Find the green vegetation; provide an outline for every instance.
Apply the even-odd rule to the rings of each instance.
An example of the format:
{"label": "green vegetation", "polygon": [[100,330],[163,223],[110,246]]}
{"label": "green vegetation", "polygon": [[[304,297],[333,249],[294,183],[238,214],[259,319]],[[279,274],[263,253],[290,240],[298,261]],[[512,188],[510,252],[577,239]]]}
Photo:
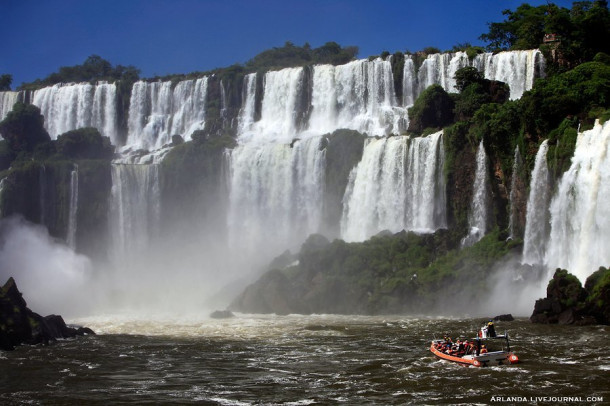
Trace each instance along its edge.
{"label": "green vegetation", "polygon": [[12,79],[13,81],[12,75],[8,74],[3,74],[1,75],[0,76],[0,91],[10,91],[11,89]]}
{"label": "green vegetation", "polygon": [[435,128],[439,129],[452,123],[454,118],[453,117],[454,101],[444,89],[439,85],[432,85],[422,92],[413,105],[408,111],[410,121],[408,131],[416,133],[421,133],[427,128]]}
{"label": "green vegetation", "polygon": [[60,83],[72,83],[106,81],[111,82],[122,81],[128,83],[132,83],[138,80],[140,71],[136,67],[118,65],[114,66],[109,62],[97,55],[91,55],[86,59],[82,65],[68,66],[60,67],[58,72],[51,74],[42,80],[38,79],[30,83],[24,83],[17,89],[22,90],[34,90]]}
{"label": "green vegetation", "polygon": [[301,47],[297,46],[290,42],[286,42],[283,47],[275,47],[269,50],[263,51],[248,61],[245,65],[246,70],[250,72],[272,70],[290,67],[318,64],[331,64],[335,65],[344,64],[354,59],[358,53],[358,48],[354,46],[350,46],[343,48],[335,42],[328,42],[322,46],[317,48],[312,48],[307,42]]}
{"label": "green vegetation", "polygon": [[102,136],[96,128],[83,128],[71,131],[57,137],[56,146],[57,152],[65,158],[74,159],[111,159],[114,154],[114,148],[111,144],[109,137]]}
{"label": "green vegetation", "polygon": [[504,21],[489,23],[489,32],[479,36],[483,40],[489,43],[487,48],[492,51],[523,49],[534,49],[540,47],[542,40],[546,34],[551,34],[555,37],[549,37],[550,42],[541,48],[549,60],[555,62],[551,70],[570,68],[587,61],[591,61],[597,52],[610,53],[610,44],[607,40],[610,36],[610,14],[607,1],[603,0],[574,2],[571,9],[560,7],[552,3],[535,7],[524,3],[514,11],[506,10],[502,13],[507,17]]}
{"label": "green vegetation", "polygon": [[44,128],[44,118],[41,114],[39,108],[33,105],[17,102],[12,111],[8,113],[4,120],[0,122],[0,134],[6,140],[11,151],[16,154],[23,153],[32,152],[36,146],[42,143],[49,142],[51,138]]}

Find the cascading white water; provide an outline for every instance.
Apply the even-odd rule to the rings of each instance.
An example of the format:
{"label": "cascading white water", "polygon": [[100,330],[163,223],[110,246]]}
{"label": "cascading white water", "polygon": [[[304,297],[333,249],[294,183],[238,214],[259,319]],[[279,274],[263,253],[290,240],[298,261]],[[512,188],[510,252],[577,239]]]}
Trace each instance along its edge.
{"label": "cascading white water", "polygon": [[512,51],[502,52],[495,54],[486,53],[477,55],[474,59],[473,64],[479,71],[483,72],[486,79],[494,80],[504,82],[508,84],[510,88],[510,99],[513,100],[520,98],[525,91],[530,90],[533,86],[534,80],[537,73],[544,74],[544,59],[540,50],[526,50],[522,51]]}
{"label": "cascading white water", "polygon": [[319,65],[314,67],[312,97],[312,110],[308,128],[308,132],[315,134],[329,133],[341,128],[347,128],[371,135],[381,136],[393,133],[397,134],[406,128],[407,113],[405,109],[397,106],[393,85],[393,79],[390,62],[378,58],[372,61],[364,60],[354,61],[341,66]]}
{"label": "cascading white water", "polygon": [[341,224],[341,237],[347,241],[362,241],[383,230],[397,232],[404,229],[425,232],[430,232],[446,226],[444,177],[442,171],[443,160],[442,131],[423,138],[393,137],[367,140],[361,162],[352,171],[344,199],[344,209]]}
{"label": "cascading white water", "polygon": [[543,263],[547,241],[549,237],[549,204],[551,191],[550,178],[547,162],[548,140],[544,140],[541,144],[537,153],[535,161],[535,165],[531,175],[530,190],[527,204],[526,219],[526,225],[524,235],[524,243],[522,263],[533,265],[542,265]]}
{"label": "cascading white water", "polygon": [[599,267],[610,265],[610,250],[607,245],[610,240],[610,161],[610,120],[602,126],[598,121],[592,130],[579,133],[570,168],[562,177],[550,205],[551,227],[550,237],[545,257],[545,263],[550,273],[558,267],[567,269],[584,283],[585,279]]}
{"label": "cascading white water", "polygon": [[518,175],[522,167],[522,161],[519,149],[519,146],[516,146],[514,154],[513,165],[512,169],[511,182],[511,188],[509,198],[509,238],[511,239],[515,238],[515,224],[517,221],[516,217],[517,215],[516,201],[517,191],[517,183]]}
{"label": "cascading white water", "polygon": [[159,166],[155,164],[151,165],[135,165],[113,164],[111,168],[112,184],[110,210],[109,217],[110,233],[112,237],[111,258],[118,262],[128,261],[145,251],[151,239],[155,237],[159,231],[160,213],[160,195]]}
{"label": "cascading white water", "polygon": [[182,81],[172,87],[172,82],[157,82],[149,83],[140,81],[133,84],[129,111],[127,147],[137,149],[156,150],[170,143],[173,135],[182,135],[185,140],[190,140],[193,131],[203,129],[205,124],[205,105],[207,97],[208,81],[207,76],[199,79]]}
{"label": "cascading white water", "polygon": [[479,241],[487,233],[489,198],[489,184],[488,161],[483,142],[482,140],[477,148],[476,163],[476,167],[472,198],[470,211],[468,216],[469,226],[469,233],[462,241],[462,247],[470,246]]}
{"label": "cascading white water", "polygon": [[250,131],[255,120],[256,91],[257,73],[252,73],[245,76],[244,80],[242,96],[242,107],[241,107],[238,119],[238,133],[241,134]]}
{"label": "cascading white water", "polygon": [[32,103],[41,109],[41,113],[45,118],[45,127],[53,140],[65,132],[85,127],[95,127],[103,136],[108,136],[113,144],[117,145],[117,110],[116,85],[100,82],[94,86],[88,83],[74,84],[59,84],[34,91],[32,97]]}
{"label": "cascading white water", "polygon": [[441,85],[445,91],[457,93],[455,77],[456,70],[470,65],[469,60],[465,52],[457,52],[455,53],[430,54],[423,62],[418,72],[418,95],[431,85],[436,84]]}
{"label": "cascading white water", "polygon": [[78,178],[78,165],[75,164],[71,174],[69,207],[68,224],[67,237],[66,242],[72,249],[76,249],[76,238],[77,224],[78,204],[79,191]]}
{"label": "cascading white water", "polygon": [[298,98],[303,89],[303,68],[289,68],[278,71],[273,71],[265,73],[264,82],[264,97],[262,103],[261,119],[254,123],[252,130],[244,129],[244,132],[239,135],[240,140],[247,141],[254,138],[258,141],[289,142],[297,132],[297,112]]}
{"label": "cascading white water", "polygon": [[3,120],[6,116],[13,108],[14,104],[18,101],[19,92],[7,91],[0,91],[0,120]]}
{"label": "cascading white water", "polygon": [[406,107],[413,105],[417,97],[417,77],[415,69],[415,65],[412,56],[407,54],[405,56],[405,60],[403,70],[403,96],[402,105]]}
{"label": "cascading white water", "polygon": [[231,167],[230,200],[228,222],[230,243],[235,248],[239,248],[249,252],[256,251],[274,255],[282,250],[300,243],[310,234],[319,231],[322,209],[322,193],[324,182],[325,152],[320,148],[321,136],[295,141],[292,145],[275,143],[246,143],[238,146],[231,153]]}

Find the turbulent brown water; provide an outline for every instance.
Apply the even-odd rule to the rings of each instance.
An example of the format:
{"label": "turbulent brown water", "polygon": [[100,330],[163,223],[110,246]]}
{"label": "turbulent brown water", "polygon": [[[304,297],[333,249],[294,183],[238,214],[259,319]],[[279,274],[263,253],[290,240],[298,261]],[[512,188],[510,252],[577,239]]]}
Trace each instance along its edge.
{"label": "turbulent brown water", "polygon": [[123,317],[78,320],[90,326],[100,335],[59,342],[49,347],[20,347],[14,352],[0,352],[0,404],[115,404],[120,403],[197,404],[454,404],[535,403],[535,397],[547,397],[538,404],[553,404],[567,396],[567,405],[579,397],[583,404],[610,402],[610,358],[607,354],[609,327],[532,326],[526,319],[496,323],[496,330],[509,332],[514,350],[523,362],[519,365],[483,368],[465,367],[435,359],[428,350],[429,340],[444,333],[472,336],[484,319],[437,319],[390,316],[239,316],[228,320],[165,320],[145,321]]}

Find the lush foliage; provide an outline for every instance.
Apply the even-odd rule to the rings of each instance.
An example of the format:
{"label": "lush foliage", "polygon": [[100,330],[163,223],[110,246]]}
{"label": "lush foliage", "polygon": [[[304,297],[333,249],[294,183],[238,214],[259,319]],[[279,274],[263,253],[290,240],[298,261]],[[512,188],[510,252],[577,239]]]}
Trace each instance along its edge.
{"label": "lush foliage", "polygon": [[17,102],[12,111],[8,113],[4,120],[0,122],[0,134],[8,143],[10,150],[17,154],[21,152],[32,152],[36,146],[42,143],[49,142],[51,138],[44,128],[44,118],[41,114],[39,108],[33,105]]}
{"label": "lush foliage", "polygon": [[0,91],[10,91],[11,89],[12,79],[12,75],[8,74],[4,74],[0,75]]}
{"label": "lush foliage", "polygon": [[488,43],[488,49],[494,51],[510,49],[532,49],[540,47],[546,34],[555,34],[555,40],[546,47],[546,51],[556,50],[564,65],[571,66],[591,60],[598,51],[610,53],[610,42],[606,39],[610,38],[610,16],[607,1],[603,0],[583,1],[574,2],[571,9],[560,7],[552,3],[535,7],[524,3],[514,11],[506,10],[502,13],[507,17],[504,21],[489,23],[489,32],[484,34],[479,37]]}
{"label": "lush foliage", "polygon": [[297,46],[290,42],[286,42],[283,47],[276,47],[262,52],[246,62],[245,67],[248,71],[259,71],[289,67],[310,65],[317,64],[332,64],[336,65],[346,63],[354,59],[358,53],[358,48],[353,46],[343,48],[335,42],[328,42],[322,46],[317,48],[312,48],[307,42],[301,47]]}
{"label": "lush foliage", "polygon": [[114,148],[111,144],[109,137],[102,136],[96,128],[82,128],[59,135],[56,141],[56,146],[57,152],[65,158],[76,159],[111,159],[114,153]]}
{"label": "lush foliage", "polygon": [[412,132],[419,133],[423,132],[427,128],[441,128],[453,122],[453,117],[454,101],[444,89],[439,85],[432,85],[422,92],[413,105],[408,111],[410,121],[408,130]]}
{"label": "lush foliage", "polygon": [[33,82],[23,84],[18,88],[21,90],[32,90],[60,83],[77,82],[88,82],[105,81],[114,82],[120,80],[126,82],[132,83],[138,79],[140,71],[136,67],[119,65],[113,66],[111,63],[97,55],[91,55],[80,65],[60,67],[58,72],[52,73],[43,80],[38,79]]}

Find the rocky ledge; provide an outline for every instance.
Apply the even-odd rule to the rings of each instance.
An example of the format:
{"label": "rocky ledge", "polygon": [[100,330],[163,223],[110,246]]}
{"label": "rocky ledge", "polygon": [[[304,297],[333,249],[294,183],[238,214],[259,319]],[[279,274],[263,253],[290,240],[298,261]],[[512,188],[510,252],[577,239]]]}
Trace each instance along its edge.
{"label": "rocky ledge", "polygon": [[12,276],[0,290],[0,350],[14,350],[15,346],[23,344],[41,344],[45,345],[60,338],[71,338],[79,336],[96,334],[90,329],[85,327],[75,328],[67,326],[62,317],[58,315],[51,315],[43,317],[27,308],[27,305]]}
{"label": "rocky ledge", "polygon": [[584,288],[576,276],[569,274],[567,270],[557,269],[547,288],[547,297],[537,300],[530,320],[535,323],[550,324],[563,324],[586,325],[599,324],[610,325],[610,270],[602,267],[587,278]]}

